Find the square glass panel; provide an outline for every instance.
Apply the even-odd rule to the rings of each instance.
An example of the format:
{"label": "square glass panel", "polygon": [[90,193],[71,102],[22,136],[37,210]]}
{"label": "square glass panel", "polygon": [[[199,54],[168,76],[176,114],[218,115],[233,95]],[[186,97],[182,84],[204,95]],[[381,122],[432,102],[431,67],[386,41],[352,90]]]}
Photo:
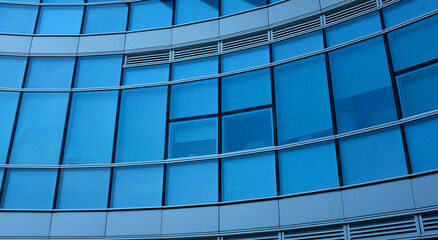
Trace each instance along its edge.
{"label": "square glass panel", "polygon": [[131,3],[130,13],[129,30],[135,30],[148,29],[162,27],[171,26],[172,24],[173,0],[150,0],[148,1],[135,2]]}
{"label": "square glass panel", "polygon": [[31,88],[70,88],[72,80],[75,63],[75,57],[32,57],[30,59],[27,76],[25,83],[26,87]]}
{"label": "square glass panel", "polygon": [[216,18],[219,16],[219,11],[218,0],[175,0],[176,5],[175,14],[175,24],[180,24],[198,21],[207,19]]}
{"label": "square glass panel", "polygon": [[21,88],[24,76],[27,61],[27,57],[4,56],[0,56],[0,86],[2,87],[17,88]]}
{"label": "square glass panel", "polygon": [[266,5],[267,1],[265,0],[221,0],[221,14],[223,15],[227,15],[243,11],[262,6]]}
{"label": "square glass panel", "polygon": [[82,19],[83,15],[84,7],[80,6],[43,6],[40,11],[39,20],[37,31],[38,34],[79,34],[81,30]]}
{"label": "square glass panel", "polygon": [[211,57],[209,58],[205,58],[187,61],[179,62],[172,64],[172,80],[176,80],[192,78],[213,75],[218,73],[218,57]]}
{"label": "square glass panel", "polygon": [[95,87],[116,86],[120,86],[123,57],[122,55],[111,55],[107,56],[102,56],[82,57],[78,58],[78,63],[75,82],[75,87],[81,88],[82,87]]}
{"label": "square glass panel", "polygon": [[324,45],[322,33],[321,31],[311,33],[307,34],[282,41],[272,44],[273,61],[279,61],[285,59],[294,57],[323,49]]}
{"label": "square glass panel", "polygon": [[168,63],[163,65],[155,65],[139,67],[131,68],[124,68],[124,74],[123,85],[130,85],[143,84],[161,82],[165,82],[169,81],[169,67]]}
{"label": "square glass panel", "polygon": [[221,60],[221,71],[226,72],[243,69],[257,66],[270,63],[269,46],[262,46],[260,47],[250,49],[222,55]]}
{"label": "square glass panel", "polygon": [[20,93],[16,92],[0,92],[0,101],[1,105],[0,110],[0,163],[5,163],[7,156],[9,148],[10,141],[11,139],[11,135],[14,124],[18,101]]}
{"label": "square glass panel", "polygon": [[115,32],[121,32],[126,31],[128,8],[127,4],[108,4],[110,5],[105,5],[87,6],[84,23],[84,28],[83,33],[92,33]]}
{"label": "square glass panel", "polygon": [[7,33],[14,33],[33,34],[35,26],[36,19],[38,12],[38,6],[26,6],[20,5],[0,4],[0,32]]}

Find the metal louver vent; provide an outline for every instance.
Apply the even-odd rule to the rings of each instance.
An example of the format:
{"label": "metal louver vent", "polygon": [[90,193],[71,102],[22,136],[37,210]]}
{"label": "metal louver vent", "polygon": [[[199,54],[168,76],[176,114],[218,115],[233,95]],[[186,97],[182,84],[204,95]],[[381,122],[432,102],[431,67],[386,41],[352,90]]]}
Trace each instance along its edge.
{"label": "metal louver vent", "polygon": [[424,232],[427,233],[434,231],[438,231],[438,213],[431,215],[422,215],[423,223]]}
{"label": "metal louver vent", "polygon": [[141,54],[133,55],[127,55],[125,59],[125,65],[130,66],[135,66],[146,65],[152,63],[162,62],[171,60],[170,59],[170,53],[171,52],[167,51],[166,52],[154,53]]}
{"label": "metal louver vent", "polygon": [[343,10],[329,14],[328,13],[325,17],[326,24],[330,24],[346,18],[352,17],[363,13],[364,12],[372,9],[377,8],[377,1],[375,0],[370,0]]}
{"label": "metal louver vent", "polygon": [[286,232],[284,236],[284,239],[303,240],[317,240],[315,239],[322,240],[342,240],[346,239],[344,231],[342,227],[338,227],[336,228],[329,228],[318,231],[313,230],[315,229],[307,230]]}
{"label": "metal louver vent", "polygon": [[218,53],[218,44],[213,44],[215,45],[211,45],[194,48],[178,50],[177,48],[174,52],[174,60],[184,59],[185,58],[202,57],[207,55],[214,54]]}
{"label": "metal louver vent", "polygon": [[394,219],[382,221],[376,221],[359,224],[352,224],[350,227],[350,232],[351,240],[358,239],[391,239],[397,237],[417,236],[417,229],[415,219],[412,215],[412,217],[400,219]]}
{"label": "metal louver vent", "polygon": [[247,235],[232,237],[225,237],[224,240],[278,240],[278,234],[258,234],[256,235]]}
{"label": "metal louver vent", "polygon": [[382,4],[389,4],[394,3],[399,1],[401,0],[381,0]]}
{"label": "metal louver vent", "polygon": [[233,40],[228,41],[224,41],[222,46],[222,50],[225,51],[233,50],[243,48],[249,48],[255,45],[266,43],[269,41],[268,33],[264,31],[264,33],[244,38]]}
{"label": "metal louver vent", "polygon": [[304,32],[310,31],[310,30],[319,28],[321,26],[321,22],[319,17],[314,19],[304,22],[300,24],[290,26],[285,28],[277,29],[273,30],[273,40],[275,40],[292,37],[292,36],[297,35]]}

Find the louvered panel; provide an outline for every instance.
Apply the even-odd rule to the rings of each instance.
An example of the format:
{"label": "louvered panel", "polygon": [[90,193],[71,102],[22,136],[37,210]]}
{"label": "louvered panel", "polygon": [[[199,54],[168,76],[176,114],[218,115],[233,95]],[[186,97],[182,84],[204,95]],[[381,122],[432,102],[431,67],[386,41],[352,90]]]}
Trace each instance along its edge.
{"label": "louvered panel", "polygon": [[401,0],[381,0],[381,1],[383,5],[395,3]]}
{"label": "louvered panel", "polygon": [[224,240],[278,240],[278,234],[276,233],[272,234],[265,234],[249,235],[237,236],[229,237],[225,237]]}
{"label": "louvered panel", "polygon": [[182,50],[176,49],[174,52],[174,60],[177,60],[187,58],[195,58],[213,54],[218,53],[218,44],[214,44],[212,45],[211,45],[199,47],[187,49],[180,49]]}
{"label": "louvered panel", "polygon": [[325,15],[326,24],[330,24],[338,21],[343,19],[353,17],[361,14],[365,11],[371,10],[372,9],[377,8],[377,1],[375,0],[370,0],[340,11]]}
{"label": "louvered panel", "polygon": [[352,240],[357,239],[386,239],[390,238],[404,236],[402,237],[412,236],[416,236],[417,232],[416,223],[414,217],[407,218],[399,219],[394,219],[382,221],[376,221],[359,224],[354,224],[350,226],[350,234]]}
{"label": "louvered panel", "polygon": [[224,41],[223,43],[222,50],[225,51],[234,50],[242,48],[249,48],[255,45],[266,43],[269,41],[268,33],[266,32],[261,34],[260,34],[240,39],[228,41]]}
{"label": "louvered panel", "polygon": [[317,240],[315,239],[322,240],[342,240],[346,239],[345,236],[344,231],[342,227],[338,227],[336,228],[328,228],[320,230],[313,229],[307,230],[293,231],[285,233],[285,239],[292,240]]}
{"label": "louvered panel", "polygon": [[170,54],[167,50],[166,52],[157,53],[153,53],[132,55],[127,55],[125,59],[125,65],[129,66],[134,65],[144,65],[152,63],[157,63],[167,61],[171,60],[170,59]]}
{"label": "louvered panel", "polygon": [[276,40],[280,39],[289,38],[293,36],[299,35],[306,32],[319,28],[321,24],[320,18],[316,18],[302,23],[290,26],[285,28],[277,29],[273,30],[273,39]]}
{"label": "louvered panel", "polygon": [[427,215],[422,216],[423,222],[423,228],[425,232],[425,233],[436,232],[438,231],[438,213],[435,214]]}

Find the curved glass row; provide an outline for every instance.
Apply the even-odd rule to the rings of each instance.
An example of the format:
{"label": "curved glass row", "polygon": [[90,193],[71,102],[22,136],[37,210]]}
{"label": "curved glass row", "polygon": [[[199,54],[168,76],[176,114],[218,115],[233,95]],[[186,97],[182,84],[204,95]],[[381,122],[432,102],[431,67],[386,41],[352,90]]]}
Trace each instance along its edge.
{"label": "curved glass row", "polygon": [[[271,67],[223,77],[166,86],[119,90],[65,93],[59,92],[0,92],[0,162],[7,164],[51,164],[58,165],[141,162],[234,152],[305,141],[375,126],[437,109],[438,71],[438,14],[383,35],[326,53]],[[75,209],[145,207],[211,203],[298,193],[356,184],[437,169],[438,117],[434,116],[357,135],[277,151],[193,162],[118,167],[45,169],[1,168],[2,182],[1,207],[11,209]],[[360,37],[404,21],[404,2],[324,30],[269,45],[219,56],[169,64],[122,69],[123,57],[118,55],[85,57],[0,57],[0,83],[2,87],[25,88],[58,88],[114,86],[178,80],[237,70],[288,58]],[[411,18],[428,11],[408,11]]]}

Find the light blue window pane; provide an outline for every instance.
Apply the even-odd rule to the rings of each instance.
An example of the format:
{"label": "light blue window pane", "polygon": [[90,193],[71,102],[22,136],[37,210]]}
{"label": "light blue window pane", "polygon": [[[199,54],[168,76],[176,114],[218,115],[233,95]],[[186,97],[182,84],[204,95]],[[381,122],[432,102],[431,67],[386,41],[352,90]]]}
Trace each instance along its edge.
{"label": "light blue window pane", "polygon": [[331,27],[326,30],[327,41],[328,47],[343,43],[367,35],[380,31],[382,29],[380,19],[379,12],[375,12],[346,22]]}
{"label": "light blue window pane", "polygon": [[162,201],[163,179],[163,165],[153,166],[131,167],[119,167],[114,169],[114,170],[111,199],[111,207],[115,208],[140,207],[161,206]]}
{"label": "light blue window pane", "polygon": [[57,208],[62,209],[86,209],[107,208],[107,204],[110,175],[110,169],[104,168],[94,168],[92,169],[64,169],[61,173],[60,183],[57,201]]}
{"label": "light blue window pane", "polygon": [[387,130],[382,130],[338,140],[339,144],[343,179],[345,185],[355,184],[389,178],[407,174],[406,162],[404,152],[402,140],[399,128],[395,127]]}
{"label": "light blue window pane", "polygon": [[14,139],[10,162],[14,164],[58,164],[63,135],[69,95],[68,93],[24,93],[22,98],[20,111]]}
{"label": "light blue window pane", "polygon": [[169,79],[169,65],[168,64],[164,65],[156,65],[139,67],[131,68],[124,68],[124,76],[123,85],[131,85],[151,83],[160,82],[167,82]]}
{"label": "light blue window pane", "polygon": [[8,169],[5,183],[5,188],[2,200],[2,208],[17,209],[51,209],[53,204],[54,195],[57,175],[57,169],[51,169],[38,170],[32,169]]}
{"label": "light blue window pane", "polygon": [[3,87],[17,88],[21,88],[25,71],[27,59],[26,57],[1,56],[0,57],[0,86]]}
{"label": "light blue window pane", "polygon": [[269,0],[269,2],[270,4],[282,1],[285,1],[283,0]]}
{"label": "light blue window pane", "polygon": [[148,1],[131,3],[130,16],[129,26],[129,30],[137,30],[155,28],[160,27],[164,27],[172,25],[172,14],[173,0],[152,0]]}
{"label": "light blue window pane", "polygon": [[279,144],[301,141],[322,137],[333,134],[330,101],[329,97],[327,76],[324,55],[312,57],[278,66],[274,68],[277,118],[278,138]]}
{"label": "light blue window pane", "polygon": [[229,76],[222,78],[222,112],[232,111],[235,110],[253,107],[264,105],[271,104],[272,100],[271,95],[271,88],[270,69],[264,69],[255,71]]}
{"label": "light blue window pane", "polygon": [[51,6],[41,7],[41,8],[37,30],[37,34],[79,34],[81,30],[82,19],[83,15],[84,7],[80,6],[57,6],[55,7]]}
{"label": "light blue window pane", "polygon": [[409,153],[411,166],[413,173],[416,173],[424,171],[433,170],[438,168],[438,163],[437,159],[438,153],[438,118],[436,117],[410,123],[405,125],[405,129],[406,137]]}
{"label": "light blue window pane", "polygon": [[199,77],[217,74],[218,72],[218,57],[209,57],[211,58],[206,58],[187,61],[176,63],[172,65],[172,80],[176,80],[183,79]]}
{"label": "light blue window pane", "polygon": [[438,57],[438,15],[429,18],[389,33],[388,34],[388,40],[391,52],[391,56],[393,61],[394,69],[396,71],[404,69],[434,59]]}
{"label": "light blue window pane", "polygon": [[9,33],[20,33],[33,34],[37,15],[38,13],[38,6],[28,6],[14,5],[0,4],[0,32]]}
{"label": "light blue window pane", "polygon": [[84,3],[84,0],[43,0],[43,3]]}
{"label": "light blue window pane", "polygon": [[218,165],[217,160],[212,160],[210,161],[195,162],[187,163],[171,164],[167,166],[166,195],[166,205],[183,205],[187,204],[210,203],[218,201]]}
{"label": "light blue window pane", "polygon": [[103,91],[101,92],[88,92],[74,93],[73,95],[68,129],[63,160],[64,164],[110,163],[111,161],[113,142],[118,91]]}
{"label": "light blue window pane", "polygon": [[275,161],[274,153],[262,153],[264,154],[259,154],[222,159],[222,190],[222,201],[227,201],[275,196],[276,194],[276,184]]}
{"label": "light blue window pane", "polygon": [[217,118],[210,118],[208,119],[204,119],[189,121],[170,123],[169,138],[169,158],[189,157],[192,156],[213,154],[217,153]]}
{"label": "light blue window pane", "polygon": [[70,88],[73,76],[75,61],[75,57],[32,57],[30,60],[26,82],[26,87],[31,88]]}
{"label": "light blue window pane", "polygon": [[115,86],[119,86],[120,82],[120,78],[123,59],[123,55],[112,55],[108,56],[104,56],[82,57],[78,59],[77,72],[75,82],[75,87],[81,88],[82,87],[96,87]]}
{"label": "light blue window pane", "polygon": [[111,5],[106,5],[88,6],[86,10],[83,33],[90,33],[113,32],[121,32],[126,30],[128,8],[126,4],[109,4]]}
{"label": "light blue window pane", "polygon": [[162,160],[164,157],[164,152],[166,117],[167,95],[167,87],[148,88],[127,90],[122,91],[118,129],[116,155],[116,162],[131,162],[155,160]]}
{"label": "light blue window pane", "polygon": [[322,32],[320,31],[315,32],[304,35],[279,42],[272,44],[272,48],[273,58],[274,61],[279,61],[285,59],[294,57],[323,49],[324,47]]}
{"label": "light blue window pane", "polygon": [[244,11],[250,9],[266,5],[267,0],[222,0],[221,3],[221,14],[224,15],[232,14],[238,12]]}
{"label": "light blue window pane", "polygon": [[227,72],[257,66],[269,63],[270,62],[269,51],[269,46],[263,46],[246,50],[228,54],[222,56],[221,61],[221,66],[222,72]]}
{"label": "light blue window pane", "polygon": [[331,73],[333,84],[333,91],[338,131],[345,132],[380,124],[398,119],[397,118],[395,104],[383,39],[382,36],[334,51],[329,53]]}
{"label": "light blue window pane", "polygon": [[223,144],[222,143],[223,152],[229,152],[264,147],[273,145],[272,113],[271,109],[265,109],[261,110],[225,116],[223,118],[222,138]]}
{"label": "light blue window pane", "polygon": [[175,24],[180,24],[197,21],[214,18],[218,17],[219,13],[218,9],[218,0],[176,0],[175,19]]}
{"label": "light blue window pane", "polygon": [[386,28],[388,28],[398,24],[409,20],[432,11],[438,9],[438,1],[434,0],[410,0],[406,1],[402,1],[399,3],[390,6],[383,9],[383,14]]}
{"label": "light blue window pane", "polygon": [[199,81],[188,83],[172,85],[171,90],[170,119],[186,117],[210,114],[215,114],[218,110],[218,82],[216,78],[211,80]]}
{"label": "light blue window pane", "polygon": [[407,73],[396,77],[401,105],[402,111],[404,116],[408,116],[431,110],[438,108],[438,63],[430,66]]}
{"label": "light blue window pane", "polygon": [[39,3],[39,0],[16,0],[16,2],[29,2],[36,3],[34,2]]}
{"label": "light blue window pane", "polygon": [[281,194],[290,194],[317,190],[331,188],[339,186],[336,152],[334,142],[330,142],[326,143],[314,144],[313,145],[295,148],[279,152],[279,162],[280,188]]}
{"label": "light blue window pane", "polygon": [[11,140],[11,136],[12,130],[14,123],[18,100],[19,96],[19,92],[0,92],[0,151],[0,163],[5,163],[8,152],[10,140]]}

